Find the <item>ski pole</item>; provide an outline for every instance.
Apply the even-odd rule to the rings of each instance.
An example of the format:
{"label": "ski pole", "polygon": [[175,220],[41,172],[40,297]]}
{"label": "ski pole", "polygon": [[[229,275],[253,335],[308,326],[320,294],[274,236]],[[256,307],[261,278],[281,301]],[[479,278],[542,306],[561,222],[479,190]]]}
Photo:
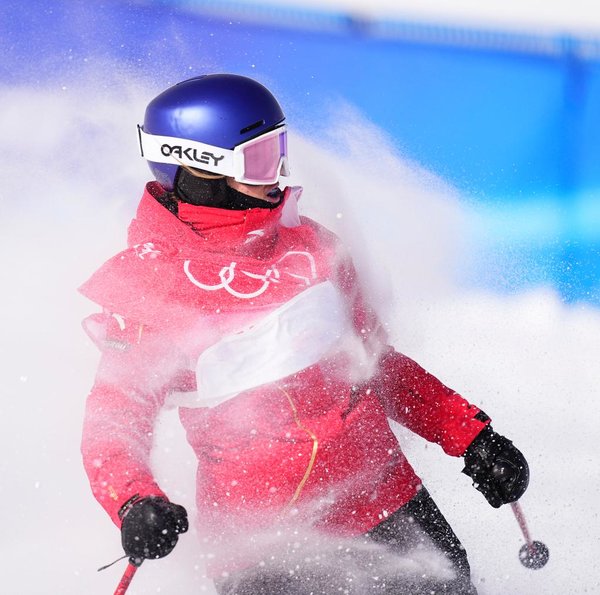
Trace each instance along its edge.
{"label": "ski pole", "polygon": [[547,564],[549,557],[549,551],[547,546],[543,543],[539,541],[535,541],[531,539],[523,511],[518,501],[511,503],[511,508],[522,532],[526,542],[519,550],[519,560],[526,568],[533,569],[539,569]]}
{"label": "ski pole", "polygon": [[137,570],[144,559],[138,560],[130,557],[128,565],[118,585],[114,595],[125,595],[126,592]]}

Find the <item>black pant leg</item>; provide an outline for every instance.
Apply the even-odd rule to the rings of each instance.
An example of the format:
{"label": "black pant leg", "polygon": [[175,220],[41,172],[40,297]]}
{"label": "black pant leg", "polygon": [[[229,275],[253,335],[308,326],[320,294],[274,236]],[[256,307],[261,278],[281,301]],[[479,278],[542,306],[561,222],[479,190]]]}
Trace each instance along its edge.
{"label": "black pant leg", "polygon": [[[315,547],[311,554],[312,561],[307,562],[303,556],[285,555],[286,543],[282,543],[279,549],[279,561],[272,564],[248,568],[215,582],[219,595],[331,595],[338,592],[358,595],[478,595],[471,582],[469,564],[465,550],[426,489],[422,488],[414,498],[362,537],[344,540],[342,550],[337,545],[334,538],[326,538],[321,544],[316,534]],[[407,559],[412,559],[414,553],[422,546],[435,549],[447,557],[451,564],[456,578],[444,581],[439,578],[424,579],[420,576],[405,574],[400,565]],[[370,559],[374,562],[386,558],[388,574],[384,580],[375,580],[368,570]],[[342,556],[338,552],[348,552]]]}
{"label": "black pant leg", "polygon": [[476,595],[477,591],[471,582],[470,568],[466,552],[456,535],[426,489],[422,487],[418,494],[409,502],[369,532],[368,536],[376,541],[387,544],[391,548],[404,552],[429,539],[433,545],[449,559],[457,575],[456,580],[441,586],[435,592],[462,595]]}

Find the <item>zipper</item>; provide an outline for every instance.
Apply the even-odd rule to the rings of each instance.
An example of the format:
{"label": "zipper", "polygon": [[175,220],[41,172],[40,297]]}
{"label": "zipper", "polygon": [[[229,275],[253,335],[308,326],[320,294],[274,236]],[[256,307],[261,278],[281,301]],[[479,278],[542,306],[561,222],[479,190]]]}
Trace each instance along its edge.
{"label": "zipper", "polygon": [[297,427],[307,434],[313,442],[311,456],[306,470],[291,499],[284,509],[287,510],[297,501],[300,496],[314,466],[318,450],[319,443],[318,438],[314,432],[302,424],[297,409],[289,393],[281,387],[277,385],[277,387],[286,397],[291,407],[295,423],[296,423]]}

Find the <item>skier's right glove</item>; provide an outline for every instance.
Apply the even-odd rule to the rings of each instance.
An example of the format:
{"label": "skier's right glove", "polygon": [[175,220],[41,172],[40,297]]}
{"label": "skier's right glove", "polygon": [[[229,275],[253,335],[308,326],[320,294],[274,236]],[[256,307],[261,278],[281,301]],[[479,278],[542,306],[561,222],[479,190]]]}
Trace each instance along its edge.
{"label": "skier's right glove", "polygon": [[161,497],[146,497],[124,505],[122,515],[121,533],[123,549],[128,556],[139,563],[144,559],[154,559],[161,558],[169,554],[174,548],[178,540],[178,535],[188,530],[188,523],[187,512],[183,506],[172,503]]}
{"label": "skier's right glove", "polygon": [[462,472],[473,479],[473,484],[485,497],[491,506],[497,508],[504,504],[516,501],[521,497],[527,488],[529,481],[529,468],[525,458],[509,439],[497,433],[488,425],[479,433],[464,453],[465,467]]}

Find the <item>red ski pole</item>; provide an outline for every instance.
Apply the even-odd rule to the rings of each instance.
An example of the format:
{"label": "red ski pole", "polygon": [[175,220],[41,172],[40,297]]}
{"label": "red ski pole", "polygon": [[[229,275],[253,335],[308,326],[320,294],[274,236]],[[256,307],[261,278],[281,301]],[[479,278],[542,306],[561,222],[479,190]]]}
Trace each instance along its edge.
{"label": "red ski pole", "polygon": [[141,564],[143,560],[140,560],[138,564],[135,559],[131,558],[130,557],[128,565],[118,585],[114,595],[125,595],[126,592],[137,570]]}
{"label": "red ski pole", "polygon": [[546,545],[539,541],[535,541],[531,539],[525,518],[519,502],[511,502],[511,508],[520,527],[526,542],[519,550],[519,559],[524,566],[530,569],[538,569],[543,567],[548,562],[549,556],[549,551]]}

